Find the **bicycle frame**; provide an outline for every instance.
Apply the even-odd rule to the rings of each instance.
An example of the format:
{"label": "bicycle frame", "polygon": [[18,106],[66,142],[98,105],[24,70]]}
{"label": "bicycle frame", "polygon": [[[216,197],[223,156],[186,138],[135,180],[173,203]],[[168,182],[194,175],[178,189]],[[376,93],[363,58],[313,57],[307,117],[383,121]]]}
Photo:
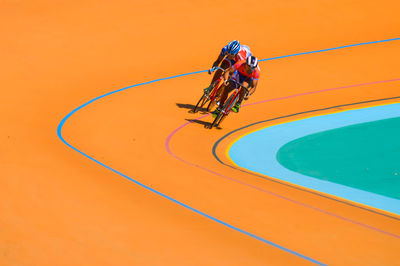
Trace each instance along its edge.
{"label": "bicycle frame", "polygon": [[218,88],[222,85],[223,79],[222,75],[225,73],[225,69],[222,68],[218,66],[218,67],[215,68],[212,72],[219,70],[223,71],[222,72],[222,74],[220,78],[215,81],[217,83],[213,88],[212,90],[207,97],[212,100],[216,96],[216,92]]}
{"label": "bicycle frame", "polygon": [[220,124],[224,119],[230,112],[232,108],[237,102],[239,99],[239,94],[241,90],[242,89],[246,90],[246,93],[249,93],[249,90],[241,84],[236,82],[237,81],[232,81],[237,85],[236,87],[229,97],[225,102],[221,110],[217,116],[209,127],[211,129],[214,125],[219,126]]}
{"label": "bicycle frame", "polygon": [[[229,100],[230,100],[229,104],[228,104],[227,108],[223,108],[221,111],[224,115],[228,115],[230,112],[233,106],[237,103],[239,96],[240,90],[243,89],[247,92],[245,93],[248,94],[249,92],[249,90],[241,84],[237,82],[232,80],[234,82],[238,85],[237,86],[234,90],[231,95],[228,99]],[[232,95],[233,95],[235,96],[232,97]],[[224,106],[226,104],[225,102]]]}
{"label": "bicycle frame", "polygon": [[[210,102],[207,108],[207,111],[209,111],[211,107],[212,107],[214,103],[214,99],[215,99],[217,95],[216,91],[217,92],[222,83],[222,79],[217,79],[219,80],[214,81],[215,85],[213,85],[213,89],[209,92],[205,91],[191,112],[196,113],[198,110],[198,108],[202,108],[209,100]],[[224,73],[226,69],[221,68],[222,62],[226,59],[227,55],[225,55],[218,66],[214,67],[210,70],[211,73],[220,70]]]}

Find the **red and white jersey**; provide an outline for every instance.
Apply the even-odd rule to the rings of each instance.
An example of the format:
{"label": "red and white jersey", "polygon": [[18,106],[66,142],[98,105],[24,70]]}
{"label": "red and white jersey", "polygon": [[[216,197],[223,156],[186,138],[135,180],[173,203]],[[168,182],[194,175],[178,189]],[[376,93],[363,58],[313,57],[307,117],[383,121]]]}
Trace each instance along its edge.
{"label": "red and white jersey", "polygon": [[251,78],[257,80],[259,79],[261,71],[258,65],[256,69],[254,69],[254,71],[252,73],[248,74],[245,69],[246,61],[247,60],[242,60],[238,62],[232,67],[236,70],[242,75],[246,77]]}
{"label": "red and white jersey", "polygon": [[240,49],[238,53],[235,57],[235,62],[240,62],[238,61],[246,60],[247,57],[252,55],[252,54],[249,47],[245,45],[241,45]]}

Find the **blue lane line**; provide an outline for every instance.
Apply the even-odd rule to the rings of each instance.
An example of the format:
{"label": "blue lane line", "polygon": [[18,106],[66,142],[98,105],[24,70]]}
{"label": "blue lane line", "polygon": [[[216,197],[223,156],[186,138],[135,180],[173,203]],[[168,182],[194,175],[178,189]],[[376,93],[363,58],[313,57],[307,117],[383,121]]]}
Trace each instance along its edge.
{"label": "blue lane line", "polygon": [[58,136],[63,142],[65,144],[74,150],[93,161],[117,174],[122,176],[140,186],[154,193],[188,209],[209,219],[244,234],[263,242],[277,248],[319,265],[327,265],[318,261],[294,251],[286,248],[253,234],[236,227],[216,218],[196,209],[173,198],[135,180],[128,176],[108,166],[84,153],[68,143],[61,135],[61,131],[62,127],[67,119],[75,112],[84,106],[90,103],[90,102],[74,110],[62,120],[57,129]]}
{"label": "blue lane line", "polygon": [[320,50],[299,53],[288,55],[283,56],[275,57],[264,59],[258,60],[261,61],[266,61],[279,59],[296,56],[310,54],[323,52],[340,49],[352,47],[357,46],[372,44],[387,42],[392,41],[400,40],[400,38],[391,38],[393,39],[389,39],[376,41],[361,43],[342,46],[331,48]]}
{"label": "blue lane line", "polygon": [[[180,77],[190,75],[206,72],[208,70],[201,70],[203,71],[198,71],[154,80],[147,82],[135,84],[127,87],[110,92],[95,98],[87,102],[76,108],[64,117],[60,123],[57,128],[57,134],[61,141],[69,147],[91,160],[121,176],[122,176],[138,185],[167,199],[205,217],[230,228],[268,244],[302,258],[319,265],[326,265],[313,259],[286,248],[278,245],[260,237],[236,227],[235,227],[209,215],[191,207],[168,196],[151,188],[108,166],[93,158],[76,148],[69,144],[62,136],[62,129],[66,121],[75,113],[79,110],[93,102],[110,95],[127,89],[139,86],[150,84],[156,82]],[[320,52],[344,48],[361,45],[371,44],[381,42],[386,42],[391,41],[400,40],[400,38],[394,38],[385,40],[370,42],[338,47],[334,48],[290,55],[272,58],[263,59],[259,61],[273,60],[287,57],[307,54]]]}

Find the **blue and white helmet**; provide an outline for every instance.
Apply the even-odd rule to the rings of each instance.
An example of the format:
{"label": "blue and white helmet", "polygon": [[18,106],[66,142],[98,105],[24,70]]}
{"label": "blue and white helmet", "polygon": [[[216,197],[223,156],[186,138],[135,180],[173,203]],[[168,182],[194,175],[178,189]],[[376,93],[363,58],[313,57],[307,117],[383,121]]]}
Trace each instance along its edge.
{"label": "blue and white helmet", "polygon": [[230,54],[235,55],[239,52],[240,48],[240,44],[239,41],[235,40],[230,42],[229,43],[227,46],[227,52]]}
{"label": "blue and white helmet", "polygon": [[247,65],[250,67],[254,69],[255,68],[258,66],[258,59],[256,57],[251,55],[252,56],[248,56],[246,60]]}

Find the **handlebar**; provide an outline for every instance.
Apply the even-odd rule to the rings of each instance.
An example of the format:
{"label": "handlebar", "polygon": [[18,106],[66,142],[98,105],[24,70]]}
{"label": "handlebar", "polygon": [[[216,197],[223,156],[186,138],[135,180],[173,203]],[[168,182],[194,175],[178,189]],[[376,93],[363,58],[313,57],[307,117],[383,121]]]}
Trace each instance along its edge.
{"label": "handlebar", "polygon": [[209,68],[209,73],[212,73],[218,70],[220,70],[224,72],[225,72],[225,69],[222,68],[218,66],[214,67],[213,66],[210,70]]}

